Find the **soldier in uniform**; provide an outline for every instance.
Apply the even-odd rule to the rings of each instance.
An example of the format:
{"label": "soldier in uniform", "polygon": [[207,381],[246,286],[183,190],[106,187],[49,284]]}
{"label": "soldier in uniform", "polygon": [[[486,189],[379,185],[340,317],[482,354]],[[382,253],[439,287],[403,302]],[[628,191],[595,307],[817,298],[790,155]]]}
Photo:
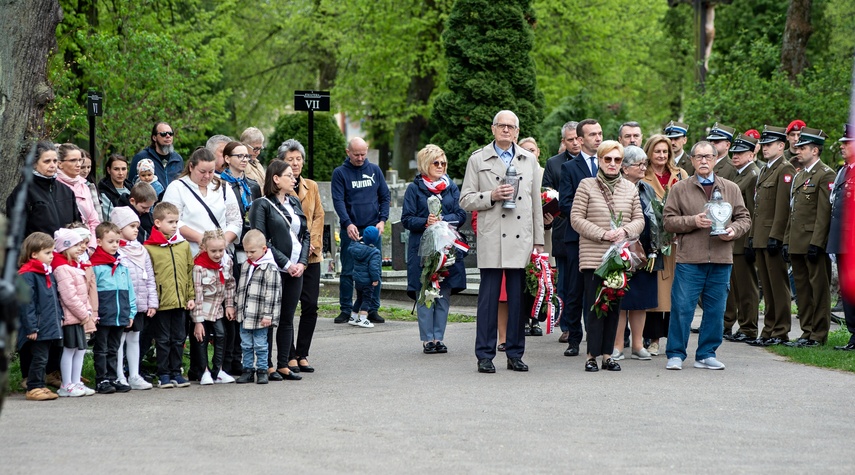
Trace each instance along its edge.
{"label": "soldier in uniform", "polygon": [[814,347],[826,343],[830,322],[830,261],[826,251],[831,215],[830,195],[835,179],[835,172],[820,160],[821,155],[827,135],[821,130],[806,127],[801,130],[800,138],[795,146],[802,169],[793,178],[791,192],[791,215],[787,228],[783,253],[785,258],[789,255],[793,270],[798,299],[798,314],[802,335],[797,341],[789,342],[787,346]]}
{"label": "soldier in uniform", "polygon": [[674,157],[674,162],[677,168],[681,168],[685,170],[689,176],[694,175],[695,171],[688,154],[686,154],[683,148],[687,142],[688,125],[671,120],[664,128],[664,133],[671,141],[672,153]]}
{"label": "soldier in uniform", "polygon": [[[844,136],[839,140],[844,163],[837,175],[831,195],[831,222],[827,250],[830,255],[834,253],[839,275],[840,269],[841,255],[845,252],[851,252],[851,250],[844,249],[841,243],[843,236],[854,231],[852,224],[844,222],[844,206],[852,197],[855,192],[855,126],[847,123],[844,128]],[[855,303],[841,296],[843,311],[847,328],[850,333],[850,339],[846,345],[835,346],[835,350],[855,351]]]}
{"label": "soldier in uniform", "polygon": [[786,129],[782,127],[765,126],[760,140],[762,151],[767,163],[760,171],[755,189],[754,217],[748,243],[756,252],[758,276],[763,291],[765,306],[764,327],[760,336],[749,344],[763,346],[779,344],[789,340],[788,336],[791,326],[791,315],[790,308],[791,296],[786,263],[780,254],[790,213],[789,194],[795,170],[783,156],[786,145]]}
{"label": "soldier in uniform", "polygon": [[[748,246],[748,233],[733,241],[733,265],[730,279],[731,287],[728,295],[724,317],[724,338],[731,341],[743,342],[757,339],[759,303],[759,291],[757,271],[755,265],[755,251]],[[740,134],[731,148],[733,164],[737,171],[737,175],[733,181],[739,186],[745,205],[752,219],[754,218],[754,189],[760,170],[754,162],[755,150],[758,140],[749,136]],[[739,331],[732,335],[732,328],[738,320]]]}
{"label": "soldier in uniform", "polygon": [[798,157],[798,154],[795,148],[800,136],[801,131],[806,125],[804,121],[797,119],[791,122],[786,128],[787,140],[789,146],[784,153],[785,159],[789,161],[794,167],[798,171],[801,167]]}
{"label": "soldier in uniform", "polygon": [[728,156],[728,152],[732,144],[735,131],[734,128],[716,123],[712,126],[709,134],[706,139],[713,144],[718,155],[713,170],[715,175],[734,182],[736,175],[736,170]]}

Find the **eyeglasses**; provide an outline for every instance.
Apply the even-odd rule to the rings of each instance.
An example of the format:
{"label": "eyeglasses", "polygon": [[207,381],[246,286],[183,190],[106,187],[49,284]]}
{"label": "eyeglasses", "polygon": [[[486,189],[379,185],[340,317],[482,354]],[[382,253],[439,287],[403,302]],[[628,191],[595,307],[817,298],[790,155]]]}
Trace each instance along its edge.
{"label": "eyeglasses", "polygon": [[715,155],[709,154],[702,155],[698,154],[692,156],[692,158],[697,160],[700,161],[708,161],[706,162],[712,161],[715,157]]}
{"label": "eyeglasses", "polygon": [[493,124],[493,126],[500,129],[504,129],[512,131],[517,129],[518,127],[515,125],[508,124],[504,124],[496,123],[498,124]]}
{"label": "eyeglasses", "polygon": [[607,157],[602,157],[603,162],[606,163],[613,163],[618,164],[618,165],[622,163],[623,159],[622,157],[611,157],[605,156]]}
{"label": "eyeglasses", "polygon": [[78,163],[82,164],[83,163],[83,159],[81,158],[77,159],[73,159],[61,160],[61,162],[65,162]]}
{"label": "eyeglasses", "polygon": [[639,162],[629,165],[626,166],[628,167],[648,168],[648,163],[646,162]]}
{"label": "eyeglasses", "polygon": [[260,147],[251,147],[252,149],[255,153],[259,153],[263,151],[266,148],[262,146]]}
{"label": "eyeglasses", "polygon": [[170,136],[174,136],[174,132],[172,131],[168,131],[164,132],[160,132],[156,133],[161,137],[165,137],[163,138]]}
{"label": "eyeglasses", "polygon": [[447,166],[447,162],[445,161],[434,161],[433,160],[432,165],[438,168],[446,168]]}
{"label": "eyeglasses", "polygon": [[251,155],[245,154],[231,154],[230,157],[236,157],[240,159],[240,161],[249,161],[251,157]]}

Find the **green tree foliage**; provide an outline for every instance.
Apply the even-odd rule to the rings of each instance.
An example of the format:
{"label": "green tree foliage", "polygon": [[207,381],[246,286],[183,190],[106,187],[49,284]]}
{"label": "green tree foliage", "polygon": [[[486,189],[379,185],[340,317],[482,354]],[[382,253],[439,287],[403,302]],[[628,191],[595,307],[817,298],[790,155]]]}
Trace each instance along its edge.
{"label": "green tree foliage", "polygon": [[619,127],[623,123],[631,120],[627,115],[626,107],[621,104],[612,104],[598,103],[592,99],[591,94],[584,89],[579,95],[565,97],[543,121],[542,129],[544,133],[544,138],[541,145],[541,160],[545,165],[545,160],[556,154],[561,144],[561,127],[569,121],[580,121],[587,118],[596,118],[600,123],[604,133],[604,137],[617,137]]}
{"label": "green tree foliage", "polygon": [[[333,116],[327,113],[314,113],[314,179],[318,181],[329,181],[333,170],[343,162],[345,155],[346,141],[344,136],[339,129]],[[289,113],[281,115],[277,122],[274,133],[268,139],[268,148],[275,150],[287,139],[297,139],[305,148],[308,156],[308,113]],[[304,167],[303,175],[308,176],[308,162]],[[275,156],[275,151],[269,155]]]}
{"label": "green tree foliage", "polygon": [[544,107],[543,96],[537,89],[534,71],[535,67],[530,55],[534,37],[529,22],[534,20],[529,1],[521,0],[497,3],[486,0],[457,0],[452,8],[443,37],[448,68],[447,83],[449,91],[437,97],[431,118],[437,125],[438,131],[431,141],[444,149],[449,160],[450,175],[462,177],[468,158],[473,151],[492,140],[490,125],[495,114],[504,109],[515,111],[520,120],[520,137],[537,135]]}

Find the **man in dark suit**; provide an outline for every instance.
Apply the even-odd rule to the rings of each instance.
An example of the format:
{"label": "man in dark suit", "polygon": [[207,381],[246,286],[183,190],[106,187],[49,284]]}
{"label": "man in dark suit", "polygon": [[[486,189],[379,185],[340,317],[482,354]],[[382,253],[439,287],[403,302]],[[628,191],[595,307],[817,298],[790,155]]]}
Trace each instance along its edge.
{"label": "man in dark suit", "polygon": [[[542,186],[558,190],[560,185],[561,168],[564,163],[573,159],[580,153],[581,148],[578,142],[576,128],[579,122],[571,121],[564,124],[561,130],[563,151],[547,160],[542,182]],[[566,303],[565,286],[565,277],[567,273],[565,266],[567,253],[565,248],[564,237],[568,223],[569,216],[560,213],[552,223],[552,254],[556,261],[558,272],[557,284],[559,298]],[[570,331],[565,320],[561,318],[559,322],[562,332],[558,342],[567,343]]]}
{"label": "man in dark suit", "polygon": [[[564,162],[561,168],[559,192],[559,202],[562,215],[570,217],[576,190],[583,179],[595,176],[598,169],[596,151],[603,139],[602,126],[594,119],[586,119],[578,123],[576,131],[581,148],[580,153],[574,159]],[[568,346],[564,356],[579,356],[579,345],[583,337],[582,320],[585,302],[583,300],[583,283],[579,269],[579,235],[571,226],[567,226],[564,237],[565,249],[567,255],[564,266],[566,273],[564,284],[565,306],[560,324],[562,328],[568,328]]]}
{"label": "man in dark suit", "polygon": [[[852,223],[844,223],[844,208],[855,190],[855,125],[845,124],[843,137],[839,139],[841,152],[845,163],[838,172],[831,195],[832,213],[827,250],[830,255],[834,253],[839,275],[840,271],[840,260],[842,252],[852,252],[844,248],[841,244],[843,234],[853,232]],[[848,344],[841,346],[835,346],[835,350],[855,351],[855,303],[841,296],[846,326],[851,335]]]}
{"label": "man in dark suit", "polygon": [[718,155],[713,170],[716,176],[732,181],[736,178],[736,171],[728,155],[729,150],[732,145],[735,129],[718,123],[714,123],[706,140],[711,142],[715,148]]}

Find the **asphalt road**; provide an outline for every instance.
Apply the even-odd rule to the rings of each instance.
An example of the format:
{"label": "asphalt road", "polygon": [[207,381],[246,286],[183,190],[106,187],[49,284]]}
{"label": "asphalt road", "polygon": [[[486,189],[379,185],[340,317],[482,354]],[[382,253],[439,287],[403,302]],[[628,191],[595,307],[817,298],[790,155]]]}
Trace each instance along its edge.
{"label": "asphalt road", "polygon": [[565,358],[556,334],[528,339],[525,360],[532,369],[526,374],[505,370],[503,354],[496,357],[497,374],[477,374],[474,353],[475,323],[449,324],[446,339],[448,355],[422,355],[415,322],[390,322],[365,330],[322,319],[318,324],[310,359],[317,370],[300,381],[238,386],[232,385],[146,391],[43,402],[25,402],[23,395],[12,395],[0,416],[0,474],[79,472],[106,473],[511,473],[623,472],[728,473],[852,473],[855,468],[851,408],[855,406],[855,375],[789,363],[767,351],[739,343],[724,342],[718,356],[728,367],[723,371],[700,370],[690,367],[697,336],[693,335],[688,363],[683,371],[666,371],[664,355],[647,362],[623,360],[623,372],[584,373],[584,357]]}

